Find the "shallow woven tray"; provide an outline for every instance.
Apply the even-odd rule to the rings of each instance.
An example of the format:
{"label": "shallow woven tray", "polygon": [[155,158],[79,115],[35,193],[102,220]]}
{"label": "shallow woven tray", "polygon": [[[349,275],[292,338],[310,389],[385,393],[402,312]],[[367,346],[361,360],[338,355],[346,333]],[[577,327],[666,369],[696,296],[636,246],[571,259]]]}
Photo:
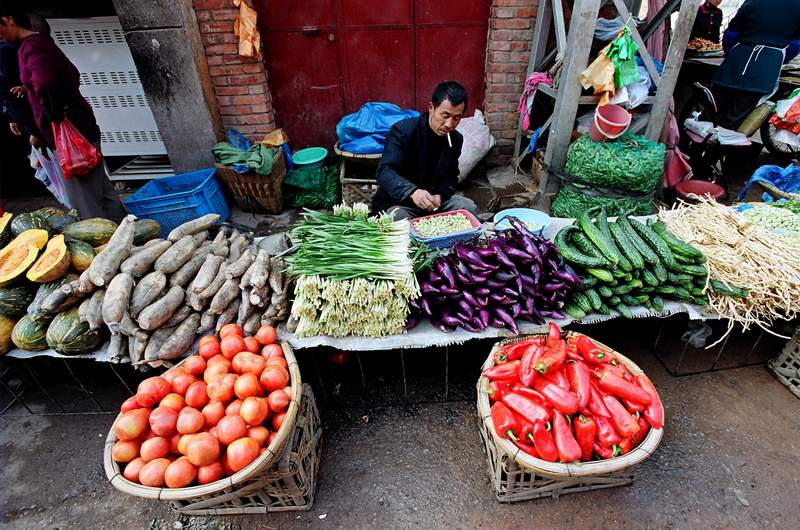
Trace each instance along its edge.
{"label": "shallow woven tray", "polygon": [[[112,459],[111,454],[112,447],[117,440],[112,426],[109,431],[104,448],[104,468],[109,482],[118,490],[128,494],[149,499],[168,500],[188,500],[215,494],[241,483],[260,473],[267,471],[280,460],[288,440],[293,433],[302,397],[302,384],[299,367],[289,344],[281,343],[288,365],[291,382],[291,399],[287,410],[285,419],[272,443],[268,446],[267,450],[249,465],[231,476],[209,484],[180,488],[161,488],[145,486],[126,480],[122,474],[119,464]],[[185,360],[177,365],[182,365]]]}
{"label": "shallow woven tray", "polygon": [[[578,464],[550,462],[534,457],[517,448],[512,442],[500,438],[496,432],[491,418],[489,397],[484,390],[490,381],[482,375],[477,383],[477,406],[480,419],[490,433],[494,444],[501,451],[511,456],[519,466],[538,475],[559,479],[567,479],[577,477],[601,476],[620,472],[646,459],[655,451],[663,436],[663,427],[659,429],[651,428],[643,441],[628,453],[614,458],[598,461],[582,462]],[[532,334],[502,341],[496,344],[481,369],[481,373],[495,365],[494,356],[497,349],[506,344],[519,341],[532,336],[543,336],[547,334]],[[635,376],[643,372],[633,361],[593,339],[596,344],[615,353],[618,357]],[[567,332],[561,335],[567,337],[581,335],[574,332]]]}

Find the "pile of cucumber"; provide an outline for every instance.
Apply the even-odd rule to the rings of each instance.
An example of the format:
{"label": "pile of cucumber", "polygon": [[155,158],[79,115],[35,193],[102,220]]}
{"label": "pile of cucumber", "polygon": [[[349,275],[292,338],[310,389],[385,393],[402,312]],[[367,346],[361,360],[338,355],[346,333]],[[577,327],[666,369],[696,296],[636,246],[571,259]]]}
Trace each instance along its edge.
{"label": "pile of cucumber", "polygon": [[[575,292],[564,307],[565,312],[576,319],[595,312],[607,315],[614,309],[626,318],[633,318],[631,307],[642,306],[662,312],[665,299],[691,303],[703,306],[707,305],[707,297],[704,291],[708,274],[705,257],[702,252],[675,237],[661,221],[643,223],[624,214],[610,224],[604,206],[586,210],[573,224],[562,229],[555,238],[555,243],[564,259],[576,269],[583,281],[583,290]],[[745,297],[747,293],[739,289],[730,289],[718,282],[711,282],[712,288],[725,295]]]}

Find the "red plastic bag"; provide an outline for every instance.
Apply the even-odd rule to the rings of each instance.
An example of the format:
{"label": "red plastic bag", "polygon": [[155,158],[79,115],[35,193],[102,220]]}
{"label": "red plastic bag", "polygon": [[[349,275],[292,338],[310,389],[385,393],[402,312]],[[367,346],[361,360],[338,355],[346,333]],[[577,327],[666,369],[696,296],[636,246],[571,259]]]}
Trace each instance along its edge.
{"label": "red plastic bag", "polygon": [[101,159],[100,153],[77,129],[66,117],[61,123],[52,123],[53,132],[58,162],[66,180],[86,174],[98,165]]}

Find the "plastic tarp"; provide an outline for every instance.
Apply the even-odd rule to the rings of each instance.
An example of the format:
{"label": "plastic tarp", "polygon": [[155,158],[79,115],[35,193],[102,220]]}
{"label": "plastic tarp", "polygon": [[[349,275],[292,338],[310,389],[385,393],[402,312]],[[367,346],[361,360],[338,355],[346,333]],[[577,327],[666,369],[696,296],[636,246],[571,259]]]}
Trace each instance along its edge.
{"label": "plastic tarp", "polygon": [[[800,166],[793,164],[789,164],[785,169],[775,165],[765,165],[757,169],[748,181],[738,196],[736,200],[743,200],[746,194],[755,182],[765,182],[774,186],[783,192],[796,193],[800,193]],[[762,199],[766,202],[770,202],[774,200],[772,196],[765,192]]]}
{"label": "plastic tarp", "polygon": [[357,112],[344,116],[337,125],[336,129],[340,150],[358,154],[378,154],[383,153],[385,140],[392,125],[401,120],[418,116],[421,114],[414,110],[404,110],[394,104],[382,102],[367,102]]}

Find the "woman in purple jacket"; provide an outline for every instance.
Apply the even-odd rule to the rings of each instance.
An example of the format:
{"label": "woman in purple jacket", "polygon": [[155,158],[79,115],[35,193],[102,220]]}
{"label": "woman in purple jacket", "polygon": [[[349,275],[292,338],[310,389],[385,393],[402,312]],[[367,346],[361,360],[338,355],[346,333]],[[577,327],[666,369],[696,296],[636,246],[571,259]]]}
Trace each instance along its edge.
{"label": "woman in purple jacket", "polygon": [[[55,150],[51,123],[59,123],[66,117],[96,149],[100,150],[100,133],[92,109],[79,92],[80,79],[78,71],[50,37],[33,31],[30,20],[24,9],[14,2],[0,0],[0,37],[7,42],[19,45],[18,53],[20,77],[32,109],[37,130],[30,135],[30,144],[36,147],[47,146]],[[125,215],[125,210],[105,172],[102,161],[86,175],[71,178],[65,182],[65,189],[72,207],[77,209],[81,218],[103,217],[118,221]]]}

